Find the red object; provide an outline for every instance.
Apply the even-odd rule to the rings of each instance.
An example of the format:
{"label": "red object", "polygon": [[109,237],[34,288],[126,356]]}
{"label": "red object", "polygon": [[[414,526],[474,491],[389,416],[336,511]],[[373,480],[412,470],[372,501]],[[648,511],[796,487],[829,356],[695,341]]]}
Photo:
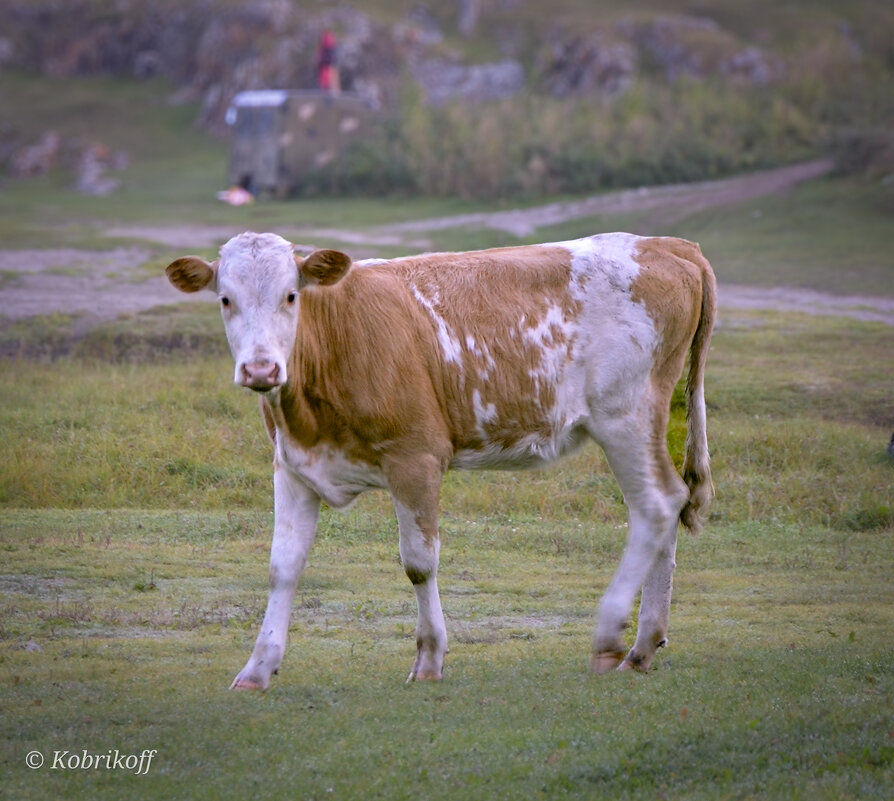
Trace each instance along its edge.
{"label": "red object", "polygon": [[338,76],[336,64],[336,39],[332,31],[325,31],[321,37],[317,55],[317,80],[319,88],[326,91],[336,90],[338,86]]}

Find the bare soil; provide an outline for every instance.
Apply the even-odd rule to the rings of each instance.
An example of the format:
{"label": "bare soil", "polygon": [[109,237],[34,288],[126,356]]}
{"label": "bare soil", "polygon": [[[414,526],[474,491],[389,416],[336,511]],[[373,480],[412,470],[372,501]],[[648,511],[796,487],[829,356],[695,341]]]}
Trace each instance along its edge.
{"label": "bare soil", "polygon": [[[599,214],[648,211],[651,220],[664,226],[700,210],[787,191],[798,183],[827,173],[832,166],[825,159],[723,180],[621,191],[579,200],[524,209],[416,220],[359,231],[313,229],[299,232],[302,237],[318,243],[330,238],[355,243],[359,249],[373,253],[376,246],[405,246],[410,250],[423,250],[427,246],[426,233],[455,227],[496,229],[521,237],[541,227]],[[79,316],[79,328],[165,304],[178,303],[190,298],[171,288],[162,275],[148,275],[142,265],[153,256],[149,248],[136,246],[100,251],[69,249],[0,250],[0,314],[9,321],[57,313]],[[718,297],[722,309],[766,309],[848,317],[894,325],[894,300],[868,296],[840,296],[816,291],[786,287],[759,287],[723,284]],[[239,233],[239,229],[216,226],[178,226],[115,226],[104,231],[109,236],[132,238],[186,249],[212,247]]]}

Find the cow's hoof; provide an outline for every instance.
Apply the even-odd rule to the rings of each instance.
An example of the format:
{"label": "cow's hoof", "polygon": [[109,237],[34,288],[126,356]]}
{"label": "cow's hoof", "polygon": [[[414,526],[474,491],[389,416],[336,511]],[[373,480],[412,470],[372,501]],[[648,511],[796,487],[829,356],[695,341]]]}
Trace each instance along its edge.
{"label": "cow's hoof", "polygon": [[624,656],[624,652],[602,652],[593,655],[590,666],[591,671],[595,674],[605,674],[618,668],[620,664],[623,664]]}
{"label": "cow's hoof", "polygon": [[263,691],[267,689],[267,686],[258,680],[245,677],[237,676],[232,683],[230,687],[231,690],[250,690]]}
{"label": "cow's hoof", "polygon": [[643,673],[648,672],[651,666],[655,654],[648,656],[641,656],[632,652],[624,658],[624,659],[618,667],[618,671],[633,671]]}
{"label": "cow's hoof", "polygon": [[409,673],[406,683],[409,684],[415,681],[440,681],[444,678],[441,672],[427,671],[417,672],[414,670]]}

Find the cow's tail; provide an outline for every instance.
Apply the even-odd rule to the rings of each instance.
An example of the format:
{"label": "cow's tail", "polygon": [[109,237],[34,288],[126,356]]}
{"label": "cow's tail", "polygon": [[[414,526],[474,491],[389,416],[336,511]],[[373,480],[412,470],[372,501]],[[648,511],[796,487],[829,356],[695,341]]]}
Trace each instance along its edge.
{"label": "cow's tail", "polygon": [[714,495],[707,438],[706,406],[704,391],[705,368],[716,312],[716,281],[711,266],[698,250],[698,254],[702,275],[702,292],[700,318],[690,348],[688,373],[686,382],[687,430],[682,476],[690,492],[690,496],[680,515],[681,522],[694,533],[698,533],[706,521],[709,507]]}

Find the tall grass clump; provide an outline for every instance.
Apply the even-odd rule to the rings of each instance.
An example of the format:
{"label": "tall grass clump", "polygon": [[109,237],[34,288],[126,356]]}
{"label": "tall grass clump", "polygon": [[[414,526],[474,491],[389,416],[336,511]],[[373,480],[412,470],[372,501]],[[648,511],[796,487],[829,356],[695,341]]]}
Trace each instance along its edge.
{"label": "tall grass clump", "polygon": [[[6,360],[0,383],[0,427],[9,443],[0,466],[0,508],[159,508],[268,510],[271,502],[271,450],[252,395],[231,386],[231,358],[205,350],[187,361],[162,352],[156,360],[129,362],[145,349],[127,346],[117,364],[99,358],[67,357],[51,363]],[[708,382],[709,430],[717,495],[712,511],[714,524],[772,523],[831,527],[845,531],[890,530],[893,524],[892,461],[885,453],[891,430],[891,379],[881,366],[890,350],[890,328],[875,324],[764,315],[761,326],[720,327],[713,340]],[[469,520],[522,532],[551,520],[583,524],[582,532],[598,527],[622,530],[627,515],[619,489],[599,448],[592,444],[546,471],[451,473],[445,479],[441,500],[444,525],[463,527]],[[679,399],[672,406],[668,437],[671,456],[679,467],[686,431],[685,410]],[[366,501],[382,519],[394,520],[387,495],[379,494]],[[548,544],[560,551],[570,542],[567,532]],[[179,315],[167,317],[174,327]]]}
{"label": "tall grass clump", "polygon": [[518,96],[487,104],[455,103],[439,107],[426,106],[417,93],[406,92],[398,115],[372,140],[359,145],[328,168],[305,177],[302,190],[309,195],[323,188],[336,192],[405,192],[479,199],[585,192],[606,188],[707,179],[740,171],[783,163],[816,154],[824,141],[822,132],[796,103],[765,88],[742,89],[731,94],[721,81],[682,80],[670,86],[641,81],[620,97],[558,98],[529,91]]}

